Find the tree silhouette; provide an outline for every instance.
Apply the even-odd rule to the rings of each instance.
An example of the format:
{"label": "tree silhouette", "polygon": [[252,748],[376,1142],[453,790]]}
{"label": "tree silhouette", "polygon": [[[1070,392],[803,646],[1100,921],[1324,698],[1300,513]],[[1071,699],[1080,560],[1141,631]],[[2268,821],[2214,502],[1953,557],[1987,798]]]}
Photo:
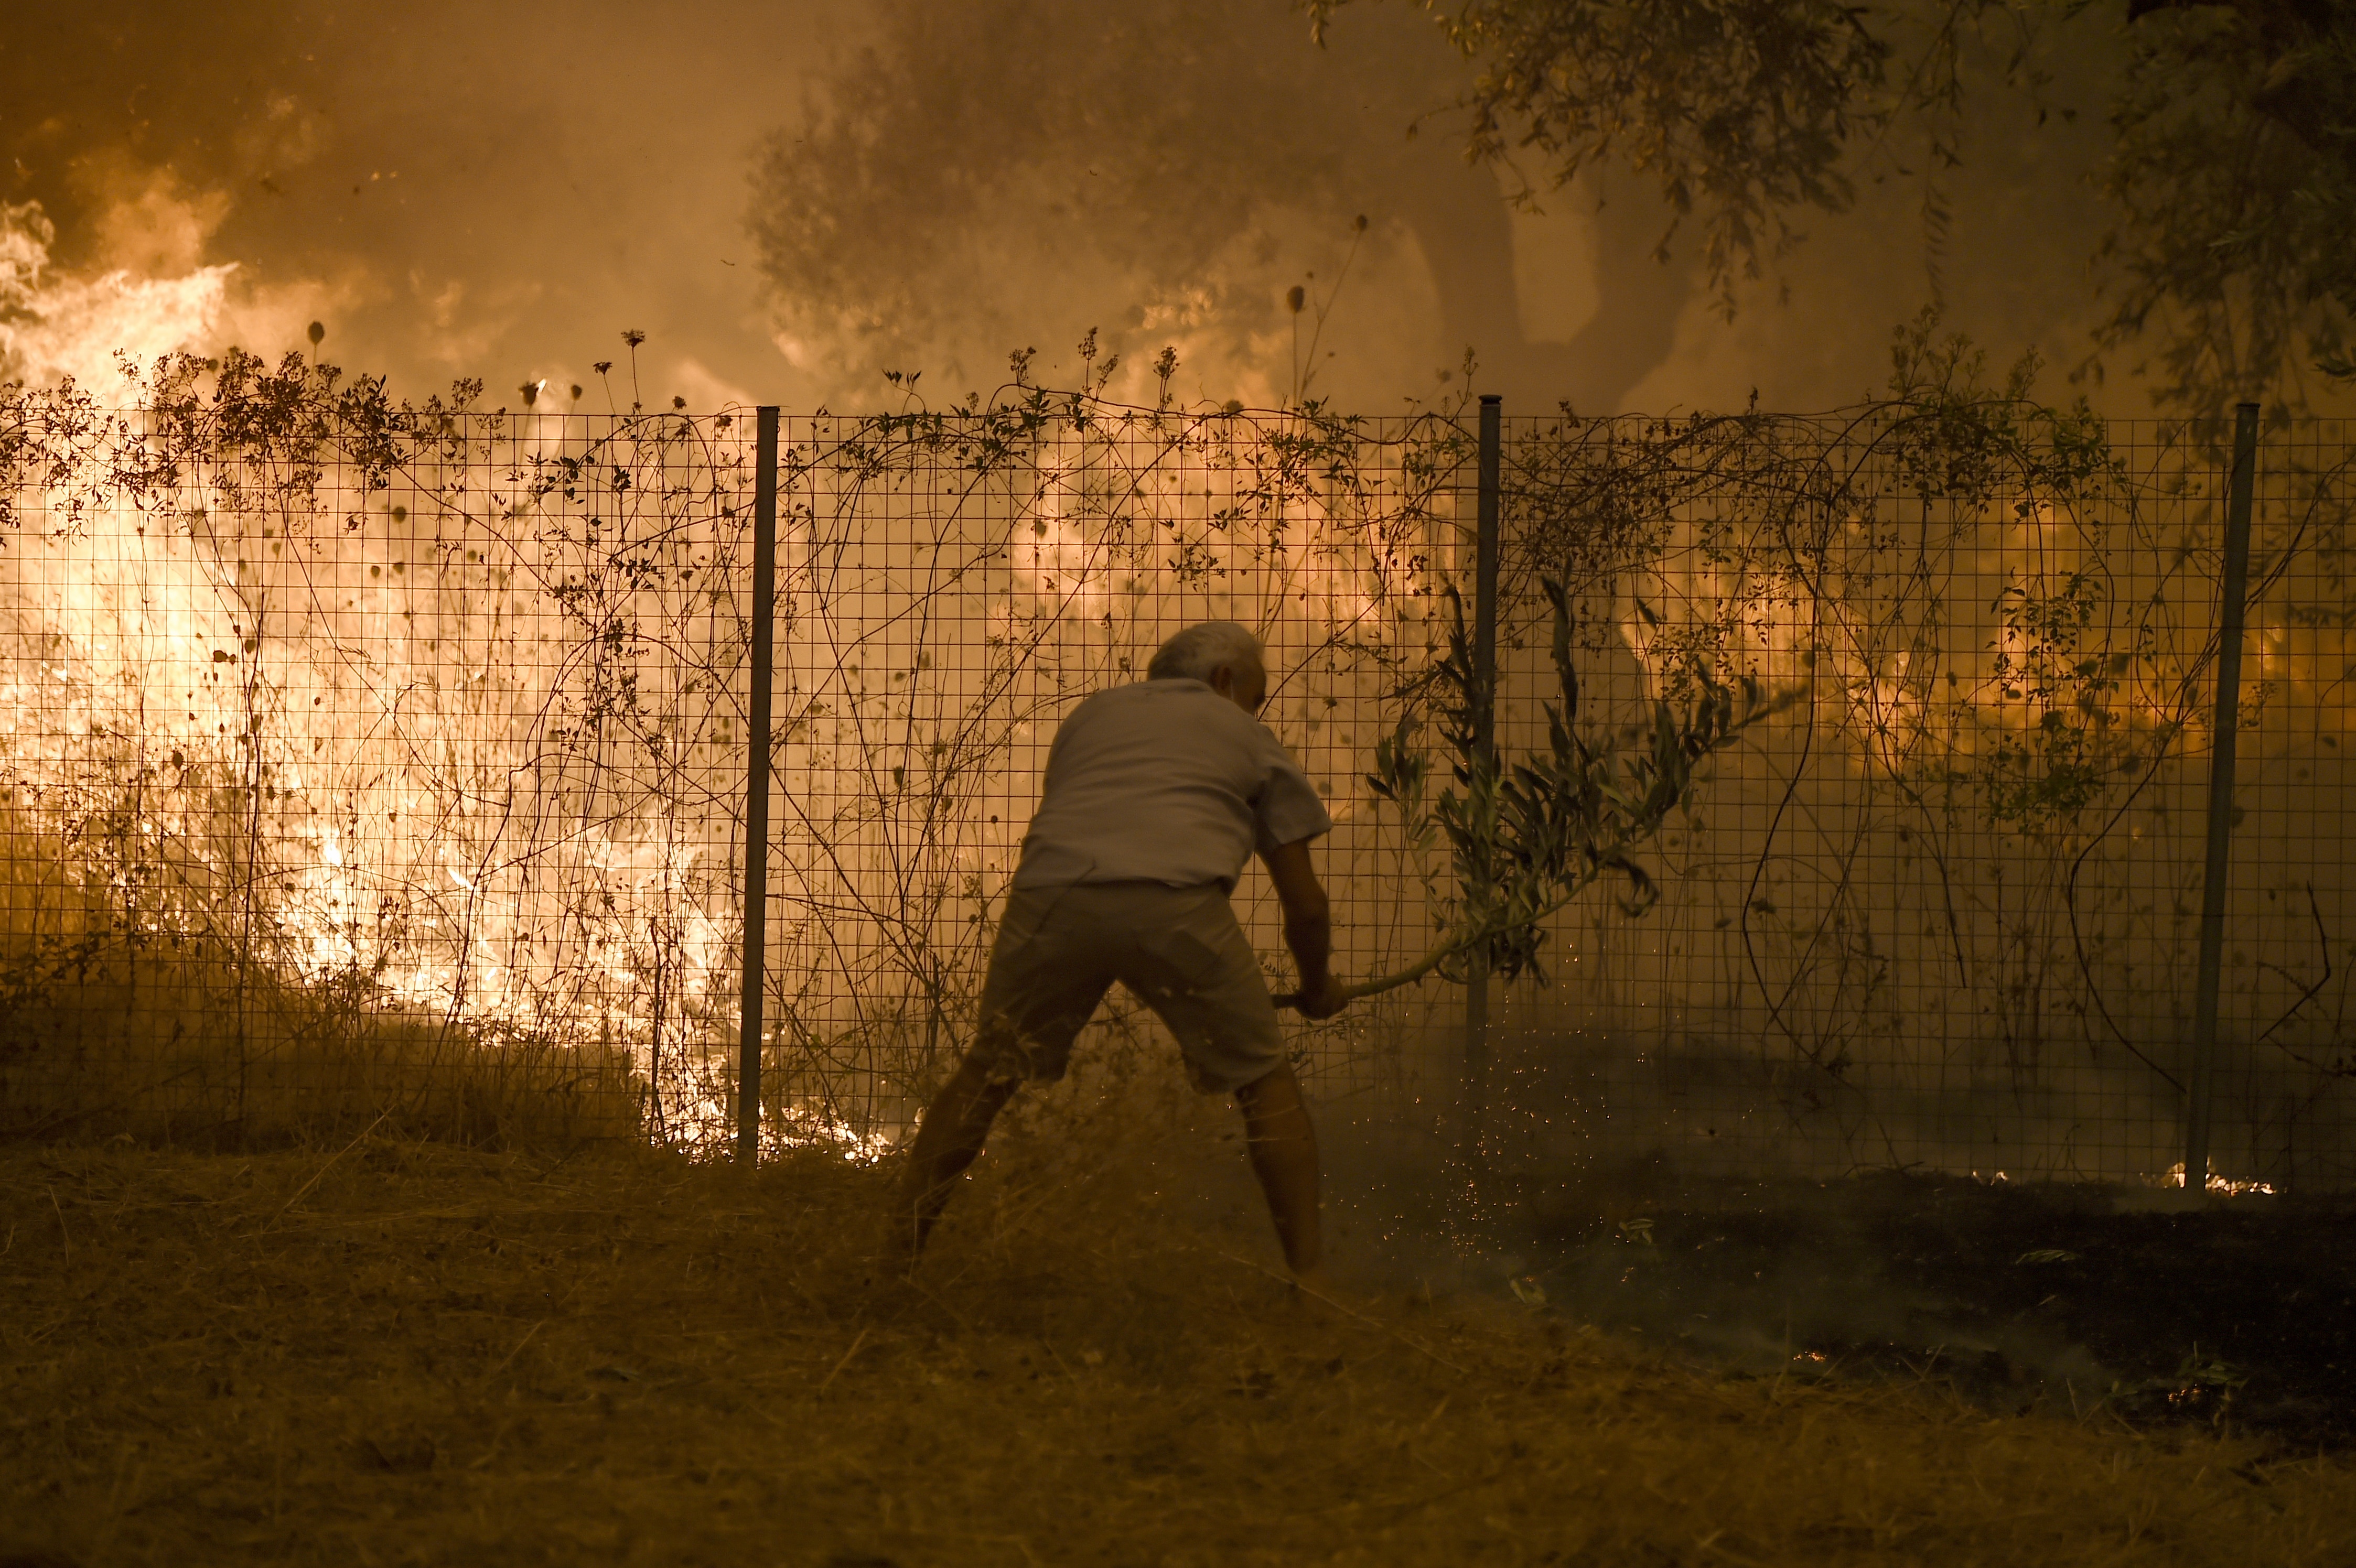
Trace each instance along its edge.
{"label": "tree silhouette", "polygon": [[[1658,258],[1661,212],[1641,190],[1619,190],[1597,210],[1598,263],[1612,307],[1569,346],[1530,342],[1516,307],[1511,214],[1489,172],[1466,166],[1452,135],[1410,133],[1417,119],[1460,90],[1462,73],[1419,17],[1373,16],[1359,36],[1320,51],[1299,12],[1273,1],[1175,7],[991,0],[951,8],[911,5],[886,13],[873,48],[839,74],[801,121],[773,134],[757,163],[751,222],[789,332],[868,372],[921,365],[936,381],[969,385],[1012,345],[1102,322],[1108,345],[1141,365],[1173,319],[1226,338],[1238,360],[1285,334],[1285,285],[1345,254],[1359,215],[1371,219],[1362,268],[1400,243],[1419,251],[1438,295],[1437,337],[1449,359],[1472,347],[1487,384],[1507,382],[1605,409],[1666,354],[1676,317],[1690,293],[1690,268]],[[1279,235],[1330,249],[1272,256]],[[1024,277],[1046,278],[1048,299],[1023,293]],[[1042,321],[1048,308],[1087,316]]]}

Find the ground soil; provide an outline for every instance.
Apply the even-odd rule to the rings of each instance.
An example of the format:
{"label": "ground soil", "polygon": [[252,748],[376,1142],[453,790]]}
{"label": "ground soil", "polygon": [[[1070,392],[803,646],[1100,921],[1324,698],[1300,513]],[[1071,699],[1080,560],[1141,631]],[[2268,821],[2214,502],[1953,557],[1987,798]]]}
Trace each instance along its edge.
{"label": "ground soil", "polygon": [[2343,1448],[2356,1442],[2356,1206],[2344,1198],[2196,1197],[2168,1191],[1880,1174],[1831,1183],[1687,1188],[1619,1205],[1609,1217],[1580,1202],[1552,1209],[1540,1220],[1531,1274],[1553,1284],[1556,1299],[1585,1320],[1688,1344],[1731,1366],[1808,1365],[1848,1375],[1938,1376],[1988,1407],[2082,1409],[2096,1400],[2136,1424],[2195,1424],[2265,1435],[2290,1447]]}
{"label": "ground soil", "polygon": [[[486,1154],[383,1139],[242,1158],[133,1147],[0,1147],[0,1560],[12,1564],[565,1562],[881,1564],[1103,1563],[2341,1563],[2356,1540],[2356,1472],[2343,1457],[2211,1422],[2136,1424],[2105,1398],[1995,1410],[1940,1378],[1804,1377],[1779,1344],[1768,1376],[1628,1315],[1627,1331],[1599,1328],[1571,1301],[1602,1258],[1666,1275],[1668,1256],[1779,1256],[1773,1224],[1656,1211],[1557,1226],[1558,1253],[1512,1275],[1549,1275],[1544,1307],[1462,1270],[1454,1288],[1362,1271],[1346,1315],[1289,1298],[1219,1119],[1170,1119],[1150,1137],[1122,1115],[1094,1125],[1041,1124],[1000,1140],[913,1285],[877,1270],[873,1243],[890,1174],[810,1153],[744,1173],[633,1150]],[[2074,1253],[2081,1281],[2111,1265],[2095,1230],[2036,1234]],[[1946,1208],[1956,1235],[1971,1231],[1973,1196]],[[1651,1217],[1649,1244],[1622,1227]]]}

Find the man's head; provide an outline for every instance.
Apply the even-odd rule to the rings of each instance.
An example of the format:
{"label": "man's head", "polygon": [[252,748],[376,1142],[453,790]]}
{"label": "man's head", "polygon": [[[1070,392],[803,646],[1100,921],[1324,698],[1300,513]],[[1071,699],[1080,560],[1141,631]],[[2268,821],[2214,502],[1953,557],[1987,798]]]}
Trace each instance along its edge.
{"label": "man's head", "polygon": [[1205,682],[1249,713],[1256,714],[1266,699],[1267,677],[1263,652],[1258,638],[1241,624],[1226,621],[1201,623],[1185,628],[1167,640],[1151,658],[1147,670],[1148,679],[1194,678]]}

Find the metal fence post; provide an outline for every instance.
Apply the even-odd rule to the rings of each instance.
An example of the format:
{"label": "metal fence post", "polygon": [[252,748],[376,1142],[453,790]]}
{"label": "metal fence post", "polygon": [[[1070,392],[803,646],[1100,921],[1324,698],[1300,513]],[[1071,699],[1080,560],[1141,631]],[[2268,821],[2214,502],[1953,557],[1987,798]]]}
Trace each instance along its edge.
{"label": "metal fence post", "polygon": [[[1479,449],[1472,655],[1472,728],[1476,763],[1493,773],[1496,756],[1495,723],[1497,609],[1499,562],[1499,501],[1501,479],[1501,397],[1484,394],[1480,400]],[[1464,1140],[1467,1157],[1477,1165],[1482,1159],[1490,1062],[1489,974],[1484,952],[1477,950],[1468,955],[1463,1071]]]}
{"label": "metal fence post", "polygon": [[771,735],[777,461],[780,411],[776,405],[757,408],[754,575],[751,635],[751,685],[747,727],[740,1041],[737,1080],[737,1159],[749,1166],[757,1162],[759,1145]]}
{"label": "metal fence post", "polygon": [[2229,480],[2221,605],[2212,760],[2207,805],[2207,837],[2192,1052],[2187,1081],[2184,1182],[2188,1190],[2205,1191],[2208,1176],[2225,903],[2229,870],[2245,598],[2255,469],[2258,404],[2238,403],[2233,464]]}

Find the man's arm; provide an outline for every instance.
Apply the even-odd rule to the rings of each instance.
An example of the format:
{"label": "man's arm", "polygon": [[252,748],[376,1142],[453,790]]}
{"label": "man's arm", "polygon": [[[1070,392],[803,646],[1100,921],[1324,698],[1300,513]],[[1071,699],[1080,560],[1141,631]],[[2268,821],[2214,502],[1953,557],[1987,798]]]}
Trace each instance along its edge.
{"label": "man's arm", "polygon": [[1285,941],[1294,957],[1301,980],[1301,1011],[1311,1019],[1333,1017],[1347,1004],[1330,972],[1331,932],[1329,900],[1314,871],[1310,854],[1310,838],[1272,848],[1262,857],[1281,906]]}

